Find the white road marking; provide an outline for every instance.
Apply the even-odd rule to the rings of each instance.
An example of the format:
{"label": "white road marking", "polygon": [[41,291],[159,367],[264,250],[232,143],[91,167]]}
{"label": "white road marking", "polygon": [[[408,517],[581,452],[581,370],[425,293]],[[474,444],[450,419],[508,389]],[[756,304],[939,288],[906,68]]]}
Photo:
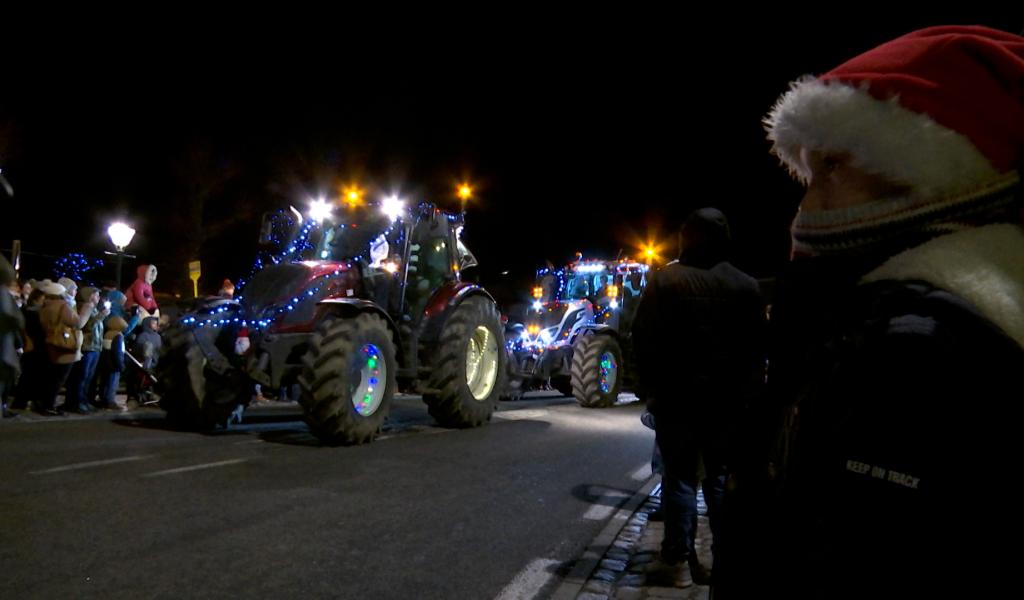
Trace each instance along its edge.
{"label": "white road marking", "polygon": [[33,471],[29,473],[35,475],[54,473],[82,469],[121,463],[125,462],[129,462],[151,458],[151,456],[141,455],[110,459],[106,460],[92,461],[67,465],[39,471]]}
{"label": "white road marking", "polygon": [[652,476],[652,472],[651,468],[650,463],[645,463],[635,470],[630,476],[632,480],[639,481],[645,481]]}
{"label": "white road marking", "polygon": [[631,494],[616,490],[609,490],[599,497],[591,507],[584,513],[583,518],[590,520],[605,520],[616,510],[623,500],[631,497]]}
{"label": "white road marking", "polygon": [[496,596],[494,600],[532,600],[537,594],[555,575],[555,567],[560,564],[558,560],[548,559],[535,559],[516,575],[510,583]]}
{"label": "white road marking", "polygon": [[246,462],[249,459],[233,459],[219,462],[207,463],[172,469],[164,470],[145,474],[144,477],[154,477],[174,474],[225,466]]}

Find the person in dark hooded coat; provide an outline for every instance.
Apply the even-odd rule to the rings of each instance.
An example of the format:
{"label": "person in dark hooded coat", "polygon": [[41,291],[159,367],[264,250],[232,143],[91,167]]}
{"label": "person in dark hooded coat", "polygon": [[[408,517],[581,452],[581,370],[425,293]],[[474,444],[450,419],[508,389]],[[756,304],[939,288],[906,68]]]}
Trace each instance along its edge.
{"label": "person in dark hooded coat", "polygon": [[640,382],[648,400],[648,410],[656,416],[656,440],[664,461],[662,496],[665,526],[660,562],[653,571],[674,580],[665,584],[686,585],[686,566],[697,583],[707,583],[711,575],[700,565],[694,550],[697,519],[697,487],[703,469],[703,487],[713,534],[717,533],[720,507],[730,449],[729,432],[743,407],[757,392],[763,380],[765,323],[764,310],[757,281],[727,262],[731,239],[727,219],[718,209],[704,208],[691,213],[680,231],[680,257],[651,276],[638,308],[633,333]]}
{"label": "person in dark hooded coat", "polygon": [[17,379],[20,368],[18,349],[23,346],[21,336],[24,324],[23,318],[12,296],[6,289],[16,278],[16,273],[6,258],[0,256],[0,415],[7,418],[7,395],[12,389]]}

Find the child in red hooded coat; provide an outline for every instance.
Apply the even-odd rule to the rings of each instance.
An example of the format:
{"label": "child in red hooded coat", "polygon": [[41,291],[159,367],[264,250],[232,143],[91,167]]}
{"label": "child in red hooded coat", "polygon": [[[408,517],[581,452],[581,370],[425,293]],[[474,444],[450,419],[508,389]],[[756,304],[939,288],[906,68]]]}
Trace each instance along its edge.
{"label": "child in red hooded coat", "polygon": [[152,284],[157,278],[157,268],[153,265],[140,265],[137,269],[137,278],[125,293],[127,298],[124,308],[130,313],[131,309],[137,305],[146,313],[139,316],[143,318],[149,316],[159,316],[158,306],[153,293]]}

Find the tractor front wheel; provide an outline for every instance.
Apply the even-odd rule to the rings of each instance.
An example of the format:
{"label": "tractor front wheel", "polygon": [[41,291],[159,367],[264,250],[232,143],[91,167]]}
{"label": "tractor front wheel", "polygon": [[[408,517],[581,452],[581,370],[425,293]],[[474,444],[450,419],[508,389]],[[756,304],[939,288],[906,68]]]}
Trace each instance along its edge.
{"label": "tractor front wheel", "polygon": [[301,389],[300,402],[304,409],[306,421],[314,435],[329,444],[354,445],[373,441],[389,412],[392,399],[397,387],[396,381],[397,365],[393,340],[386,323],[377,315],[364,313],[352,318],[340,318],[324,322],[311,339],[308,351],[303,360],[303,369],[299,381]]}
{"label": "tractor front wheel", "polygon": [[578,339],[574,345],[571,377],[573,394],[581,406],[591,408],[612,406],[616,401],[622,384],[621,367],[623,363],[622,352],[618,342],[614,337],[607,335],[587,335]]}

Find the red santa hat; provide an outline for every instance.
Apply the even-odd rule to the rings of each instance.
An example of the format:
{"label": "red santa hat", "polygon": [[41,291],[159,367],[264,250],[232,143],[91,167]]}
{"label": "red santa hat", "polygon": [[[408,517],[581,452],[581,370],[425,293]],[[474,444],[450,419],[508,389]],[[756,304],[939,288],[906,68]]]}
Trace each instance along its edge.
{"label": "red santa hat", "polygon": [[774,152],[795,176],[806,183],[810,174],[800,158],[800,148],[849,154],[857,167],[909,186],[912,198],[946,197],[973,189],[1021,165],[1024,160],[1024,37],[979,26],[941,26],[915,31],[877,47],[816,78],[805,78],[793,83],[764,120]]}

